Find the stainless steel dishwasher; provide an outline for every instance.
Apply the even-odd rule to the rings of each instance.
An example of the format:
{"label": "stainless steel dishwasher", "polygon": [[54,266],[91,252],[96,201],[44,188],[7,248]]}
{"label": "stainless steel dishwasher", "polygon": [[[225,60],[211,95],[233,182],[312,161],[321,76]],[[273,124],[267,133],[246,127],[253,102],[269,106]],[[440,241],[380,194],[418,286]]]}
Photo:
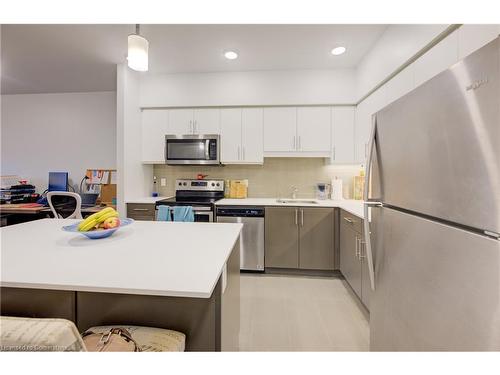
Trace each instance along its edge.
{"label": "stainless steel dishwasher", "polygon": [[217,222],[234,223],[243,223],[243,227],[240,238],[240,246],[241,250],[240,257],[240,269],[246,271],[264,271],[264,249],[265,211],[264,207],[222,206],[218,206],[216,210]]}

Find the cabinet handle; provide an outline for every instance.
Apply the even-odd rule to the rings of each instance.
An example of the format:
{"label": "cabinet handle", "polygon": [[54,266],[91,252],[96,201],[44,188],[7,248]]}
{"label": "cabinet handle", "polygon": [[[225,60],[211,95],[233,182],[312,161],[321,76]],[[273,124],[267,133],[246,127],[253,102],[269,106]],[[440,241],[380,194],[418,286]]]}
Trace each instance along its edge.
{"label": "cabinet handle", "polygon": [[303,228],[304,224],[304,211],[305,210],[301,209],[301,225]]}
{"label": "cabinet handle", "polygon": [[298,149],[301,150],[301,136],[298,136]]}
{"label": "cabinet handle", "polygon": [[364,250],[364,245],[365,243],[360,237],[359,242],[359,260],[363,262],[363,259],[367,258]]}
{"label": "cabinet handle", "polygon": [[193,122],[193,133],[194,135],[197,131],[196,129],[197,127],[197,122],[195,119]]}
{"label": "cabinet handle", "polygon": [[145,208],[133,208],[133,211],[149,211],[149,209]]}
{"label": "cabinet handle", "polygon": [[356,243],[355,250],[355,256],[359,261],[359,252],[360,254],[359,245],[359,239],[357,235],[355,238]]}
{"label": "cabinet handle", "polygon": [[298,226],[298,209],[295,209],[295,225]]}
{"label": "cabinet handle", "polygon": [[296,150],[296,136],[293,136],[293,149]]}
{"label": "cabinet handle", "polygon": [[240,155],[240,146],[238,146],[238,160],[241,160]]}
{"label": "cabinet handle", "polygon": [[191,134],[193,133],[192,120],[190,120],[189,123],[189,133]]}
{"label": "cabinet handle", "polygon": [[344,220],[349,223],[352,224],[353,222],[353,220],[347,217],[344,217]]}
{"label": "cabinet handle", "polygon": [[242,150],[242,159],[245,160],[246,160],[245,153],[245,148],[243,145]]}

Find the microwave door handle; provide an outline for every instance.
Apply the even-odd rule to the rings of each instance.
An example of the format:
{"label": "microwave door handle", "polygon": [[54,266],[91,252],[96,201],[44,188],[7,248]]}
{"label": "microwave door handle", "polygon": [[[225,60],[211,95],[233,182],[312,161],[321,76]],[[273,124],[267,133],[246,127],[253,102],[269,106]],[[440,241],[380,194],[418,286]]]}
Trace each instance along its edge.
{"label": "microwave door handle", "polygon": [[209,151],[210,147],[210,141],[208,138],[205,142],[205,158],[206,160],[210,160],[210,155]]}

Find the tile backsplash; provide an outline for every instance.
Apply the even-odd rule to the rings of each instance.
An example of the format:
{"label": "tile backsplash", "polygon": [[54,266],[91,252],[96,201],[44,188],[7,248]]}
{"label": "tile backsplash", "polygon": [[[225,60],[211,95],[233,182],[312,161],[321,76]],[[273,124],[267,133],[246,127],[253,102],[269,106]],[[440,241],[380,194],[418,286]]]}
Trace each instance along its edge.
{"label": "tile backsplash", "polygon": [[291,185],[298,187],[297,198],[313,198],[315,194],[315,184],[319,182],[328,182],[336,176],[343,180],[343,194],[346,199],[352,198],[352,177],[359,174],[361,165],[328,165],[323,158],[266,158],[263,165],[241,165],[211,166],[178,166],[154,165],[154,172],[159,186],[161,178],[166,178],[167,182],[166,187],[158,186],[159,193],[163,196],[170,196],[175,194],[174,180],[184,178],[195,178],[198,173],[207,174],[207,178],[220,179],[249,179],[248,196],[257,198],[262,197],[291,197]]}

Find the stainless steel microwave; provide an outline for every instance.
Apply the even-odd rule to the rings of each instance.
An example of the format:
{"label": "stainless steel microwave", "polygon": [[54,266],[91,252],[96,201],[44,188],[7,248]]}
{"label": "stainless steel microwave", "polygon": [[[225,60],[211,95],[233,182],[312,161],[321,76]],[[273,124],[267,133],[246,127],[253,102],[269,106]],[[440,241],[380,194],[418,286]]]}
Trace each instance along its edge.
{"label": "stainless steel microwave", "polygon": [[173,165],[215,165],[220,164],[220,135],[166,135],[165,138],[166,145],[165,150],[165,156],[166,164]]}

